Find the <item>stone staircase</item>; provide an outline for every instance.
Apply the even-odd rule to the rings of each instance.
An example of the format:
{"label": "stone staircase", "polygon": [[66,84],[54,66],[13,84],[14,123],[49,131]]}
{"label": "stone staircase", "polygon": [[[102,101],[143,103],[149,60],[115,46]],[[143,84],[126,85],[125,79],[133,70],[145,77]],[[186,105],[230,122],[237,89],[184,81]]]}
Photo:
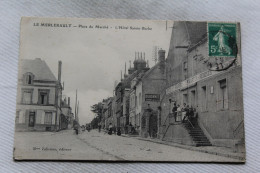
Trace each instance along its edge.
{"label": "stone staircase", "polygon": [[188,121],[183,123],[184,128],[185,127],[192,138],[196,146],[212,146],[212,145],[198,124],[199,123],[195,120],[196,121],[192,121],[192,126]]}

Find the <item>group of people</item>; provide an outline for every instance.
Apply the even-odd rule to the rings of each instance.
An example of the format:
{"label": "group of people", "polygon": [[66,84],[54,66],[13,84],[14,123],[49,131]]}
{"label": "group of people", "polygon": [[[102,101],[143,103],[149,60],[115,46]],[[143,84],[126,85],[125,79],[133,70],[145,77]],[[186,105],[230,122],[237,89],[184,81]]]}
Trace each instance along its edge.
{"label": "group of people", "polygon": [[181,108],[179,104],[178,103],[178,106],[175,102],[172,110],[172,112],[174,116],[175,122],[184,122],[188,120],[196,119],[198,115],[196,108],[191,107],[193,106],[186,105],[186,104],[185,102]]}
{"label": "group of people", "polygon": [[[113,132],[114,134],[120,136],[121,135],[121,131],[120,128],[116,128],[116,127],[111,124],[113,123],[109,123],[109,125],[107,129],[105,129],[105,133],[110,134],[108,135],[112,135]],[[101,132],[101,123],[99,123],[98,126],[99,132]]]}

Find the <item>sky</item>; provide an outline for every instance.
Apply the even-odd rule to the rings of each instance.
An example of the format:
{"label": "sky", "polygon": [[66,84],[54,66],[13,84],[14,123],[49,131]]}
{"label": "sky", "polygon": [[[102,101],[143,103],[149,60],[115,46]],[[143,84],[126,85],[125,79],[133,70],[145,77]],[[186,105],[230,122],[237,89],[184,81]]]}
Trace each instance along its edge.
{"label": "sky", "polygon": [[[81,125],[89,122],[95,117],[91,111],[90,106],[102,101],[102,99],[113,96],[114,85],[116,81],[120,81],[121,75],[121,70],[125,72],[125,62],[127,65],[127,71],[131,63],[132,68],[135,57],[135,52],[145,52],[145,60],[149,60],[149,66],[151,67],[156,63],[153,61],[154,53],[154,46],[158,46],[166,51],[166,57],[168,52],[171,34],[172,21],[164,21],[103,19],[59,18],[23,18],[21,22],[20,45],[20,59],[31,59],[40,58],[46,62],[56,77],[58,73],[58,60],[62,61],[62,75],[61,79],[64,84],[63,97],[70,97],[73,111],[74,113],[75,97],[76,90],[78,91],[79,109],[79,120]],[[96,26],[102,27],[104,28],[96,28]],[[147,29],[142,29],[144,27]]]}

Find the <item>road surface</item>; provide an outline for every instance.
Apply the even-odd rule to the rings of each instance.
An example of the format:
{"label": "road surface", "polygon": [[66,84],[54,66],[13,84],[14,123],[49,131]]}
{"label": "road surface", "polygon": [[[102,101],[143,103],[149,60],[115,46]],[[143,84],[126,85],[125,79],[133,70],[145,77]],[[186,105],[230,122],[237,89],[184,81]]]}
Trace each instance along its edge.
{"label": "road surface", "polygon": [[183,149],[176,147],[156,143],[148,141],[139,140],[135,138],[104,134],[104,132],[99,132],[95,130],[88,132],[86,131],[78,135],[75,135],[73,130],[66,130],[58,132],[16,132],[15,139],[15,159],[27,159],[31,160],[35,159],[44,160],[58,160],[62,159],[67,160],[108,160],[125,161],[129,160],[138,161],[195,161],[209,162],[213,161],[222,162],[227,162],[238,161],[238,160],[231,158],[194,151]]}

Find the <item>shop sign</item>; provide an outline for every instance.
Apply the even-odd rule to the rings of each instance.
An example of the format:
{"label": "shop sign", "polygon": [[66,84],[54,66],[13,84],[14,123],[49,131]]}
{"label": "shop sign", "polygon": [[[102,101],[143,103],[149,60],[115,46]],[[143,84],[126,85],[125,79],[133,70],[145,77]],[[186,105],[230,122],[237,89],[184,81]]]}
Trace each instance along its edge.
{"label": "shop sign", "polygon": [[145,94],[145,101],[154,101],[156,102],[160,101],[160,95],[158,94]]}
{"label": "shop sign", "polygon": [[166,93],[167,95],[171,93],[177,91],[175,90],[180,90],[194,85],[195,84],[199,81],[205,79],[221,72],[215,71],[205,71],[190,78],[181,82],[166,89]]}

